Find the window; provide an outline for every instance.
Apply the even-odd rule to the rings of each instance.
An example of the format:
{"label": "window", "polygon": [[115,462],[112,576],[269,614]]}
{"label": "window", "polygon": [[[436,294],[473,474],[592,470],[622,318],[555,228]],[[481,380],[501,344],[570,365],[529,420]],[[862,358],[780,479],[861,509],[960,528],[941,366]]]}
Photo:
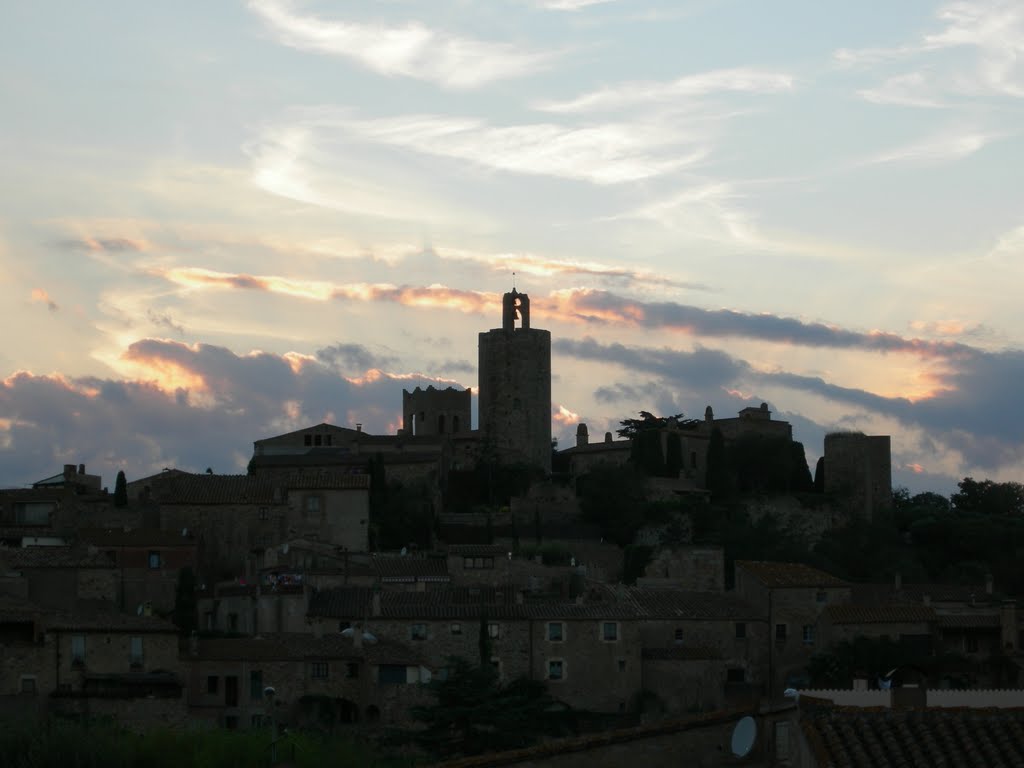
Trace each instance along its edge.
{"label": "window", "polygon": [[727,683],[746,683],[745,671],[743,668],[728,668],[726,678]]}
{"label": "window", "polygon": [[35,694],[37,691],[37,680],[35,676],[22,676],[20,679],[20,692],[23,694]]}
{"label": "window", "polygon": [[746,624],[743,622],[737,622],[735,625],[735,639],[746,639]]}
{"label": "window", "polygon": [[233,715],[226,715],[224,719],[224,725],[227,730],[237,730],[238,726],[238,717]]}
{"label": "window", "polygon": [[228,613],[228,627],[229,631],[234,632],[238,631],[238,613]]}
{"label": "window", "polygon": [[691,451],[691,468],[696,469],[698,465],[697,451]]}
{"label": "window", "polygon": [[624,673],[626,670],[626,659],[618,659],[617,665],[619,673]]}
{"label": "window", "polygon": [[306,517],[317,517],[320,513],[320,500],[319,496],[305,496],[304,506]]}
{"label": "window", "polygon": [[321,661],[311,662],[311,677],[314,679],[327,679],[329,671],[328,663]]}
{"label": "window", "polygon": [[237,676],[229,675],[225,677],[225,706],[230,707],[237,707],[239,699],[239,681]]}
{"label": "window", "polygon": [[548,661],[548,680],[560,680],[564,679],[564,661],[560,659],[554,659]]}
{"label": "window", "polygon": [[490,660],[490,663],[496,675],[500,679],[501,677],[501,663],[500,659],[496,657],[492,657]]}
{"label": "window", "polygon": [[562,642],[564,639],[564,624],[561,622],[550,622],[547,626],[547,638],[549,642]]}
{"label": "window", "polygon": [[130,664],[134,667],[141,667],[143,663],[143,638],[140,636],[134,636],[130,638]]}
{"label": "window", "polygon": [[347,662],[346,665],[346,679],[355,679],[359,677],[359,666],[358,662]]}
{"label": "window", "polygon": [[602,640],[606,642],[614,642],[618,640],[618,622],[602,622]]}
{"label": "window", "polygon": [[264,521],[268,519],[269,515],[269,511],[267,507],[260,507],[259,512],[259,520]]}
{"label": "window", "polygon": [[464,557],[464,569],[494,569],[494,557]]}
{"label": "window", "polygon": [[253,714],[250,718],[250,727],[254,729],[262,728],[263,723],[263,715],[259,714]]}
{"label": "window", "polygon": [[218,688],[219,680],[218,676],[207,676],[207,694],[214,695],[218,693]]}
{"label": "window", "polygon": [[405,666],[401,665],[380,665],[378,668],[378,680],[379,684],[405,684],[407,679]]}
{"label": "window", "polygon": [[450,631],[451,635],[462,635],[462,628],[461,623],[452,623],[450,626]]}
{"label": "window", "polygon": [[86,645],[86,639],[84,635],[73,635],[71,638],[71,657],[72,665],[79,666],[84,665],[85,661]]}
{"label": "window", "polygon": [[159,551],[150,551],[148,555],[148,565],[149,569],[159,569],[161,566],[161,557]]}
{"label": "window", "polygon": [[213,631],[215,627],[214,613],[211,611],[207,611],[204,615],[205,619],[204,623],[206,631]]}
{"label": "window", "polygon": [[427,639],[427,629],[426,624],[418,623],[410,625],[410,637],[412,640],[423,641]]}
{"label": "window", "polygon": [[500,636],[500,624],[491,621],[488,625],[488,636],[492,639],[498,639]]}
{"label": "window", "polygon": [[312,446],[312,435],[308,434],[307,434],[305,435],[304,436],[304,445],[307,446]]}
{"label": "window", "polygon": [[802,640],[805,645],[813,645],[815,642],[816,627],[813,625],[804,625],[802,628]]}
{"label": "window", "polygon": [[775,631],[775,637],[776,641],[781,642],[786,641],[787,637],[787,624],[776,624]]}
{"label": "window", "polygon": [[314,437],[314,446],[322,446],[322,435],[318,434],[317,433]]}
{"label": "window", "polygon": [[437,421],[438,429],[437,427],[438,434],[444,434],[445,430],[445,418],[444,414],[439,414]]}
{"label": "window", "polygon": [[816,594],[816,601],[818,604],[827,602],[827,592],[823,591],[818,591]]}
{"label": "window", "polygon": [[250,673],[250,699],[257,702],[263,698],[263,685],[262,670],[252,670]]}
{"label": "window", "polygon": [[332,446],[332,435],[328,434],[324,436],[324,444],[327,446]]}
{"label": "window", "polygon": [[683,639],[683,631],[680,627],[674,630],[674,643],[682,643]]}
{"label": "window", "polygon": [[965,649],[967,653],[977,653],[979,650],[979,644],[978,637],[974,635],[967,635],[965,638]]}
{"label": "window", "polygon": [[15,502],[13,506],[15,523],[21,525],[48,525],[51,513],[56,511],[57,506],[56,502]]}

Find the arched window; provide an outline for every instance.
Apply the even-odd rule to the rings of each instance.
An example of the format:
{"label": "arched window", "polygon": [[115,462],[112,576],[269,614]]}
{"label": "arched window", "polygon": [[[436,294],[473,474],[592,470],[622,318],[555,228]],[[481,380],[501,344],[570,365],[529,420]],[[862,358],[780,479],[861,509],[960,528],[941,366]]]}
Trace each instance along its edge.
{"label": "arched window", "polygon": [[445,430],[445,415],[439,413],[437,423],[438,427],[437,428],[438,434],[444,434]]}
{"label": "arched window", "polygon": [[453,415],[452,426],[452,433],[458,433],[460,428],[459,415]]}

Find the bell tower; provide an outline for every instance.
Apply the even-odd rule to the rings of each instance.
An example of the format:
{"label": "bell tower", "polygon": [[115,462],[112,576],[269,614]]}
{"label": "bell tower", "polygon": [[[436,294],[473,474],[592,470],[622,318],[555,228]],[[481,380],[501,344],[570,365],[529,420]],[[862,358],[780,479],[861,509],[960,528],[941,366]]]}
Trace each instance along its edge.
{"label": "bell tower", "polygon": [[504,294],[502,304],[502,327],[479,333],[479,429],[506,460],[523,461],[551,472],[551,340],[550,331],[530,328],[530,305],[529,296],[514,289]]}

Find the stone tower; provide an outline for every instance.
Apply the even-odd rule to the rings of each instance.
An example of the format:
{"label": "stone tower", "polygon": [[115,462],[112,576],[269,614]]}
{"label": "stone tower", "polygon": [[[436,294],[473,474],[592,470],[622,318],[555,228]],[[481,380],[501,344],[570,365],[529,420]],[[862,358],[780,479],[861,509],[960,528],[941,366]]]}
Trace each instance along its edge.
{"label": "stone tower", "polygon": [[504,459],[525,461],[551,472],[551,339],[549,331],[530,328],[529,296],[514,290],[503,295],[502,328],[479,333],[479,429]]}
{"label": "stone tower", "polygon": [[851,514],[870,520],[877,512],[890,508],[892,503],[891,462],[891,440],[889,436],[869,436],[859,433],[832,433],[825,436],[824,443],[824,489],[826,493],[834,494]]}
{"label": "stone tower", "polygon": [[452,387],[440,390],[431,385],[424,389],[417,387],[411,392],[403,388],[403,434],[419,436],[453,434],[471,431],[471,390],[457,390]]}

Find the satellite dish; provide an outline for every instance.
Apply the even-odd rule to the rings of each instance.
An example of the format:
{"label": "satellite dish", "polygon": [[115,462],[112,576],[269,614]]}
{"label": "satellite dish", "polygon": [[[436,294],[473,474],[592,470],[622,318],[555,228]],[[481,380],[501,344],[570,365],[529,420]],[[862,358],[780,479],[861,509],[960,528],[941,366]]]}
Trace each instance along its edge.
{"label": "satellite dish", "polygon": [[406,556],[407,554],[407,549],[406,547],[402,547],[400,554],[402,556]]}
{"label": "satellite dish", "polygon": [[748,756],[751,752],[755,744],[757,733],[757,724],[753,717],[746,716],[739,720],[733,730],[731,738],[731,750],[734,756],[738,758],[742,758]]}

